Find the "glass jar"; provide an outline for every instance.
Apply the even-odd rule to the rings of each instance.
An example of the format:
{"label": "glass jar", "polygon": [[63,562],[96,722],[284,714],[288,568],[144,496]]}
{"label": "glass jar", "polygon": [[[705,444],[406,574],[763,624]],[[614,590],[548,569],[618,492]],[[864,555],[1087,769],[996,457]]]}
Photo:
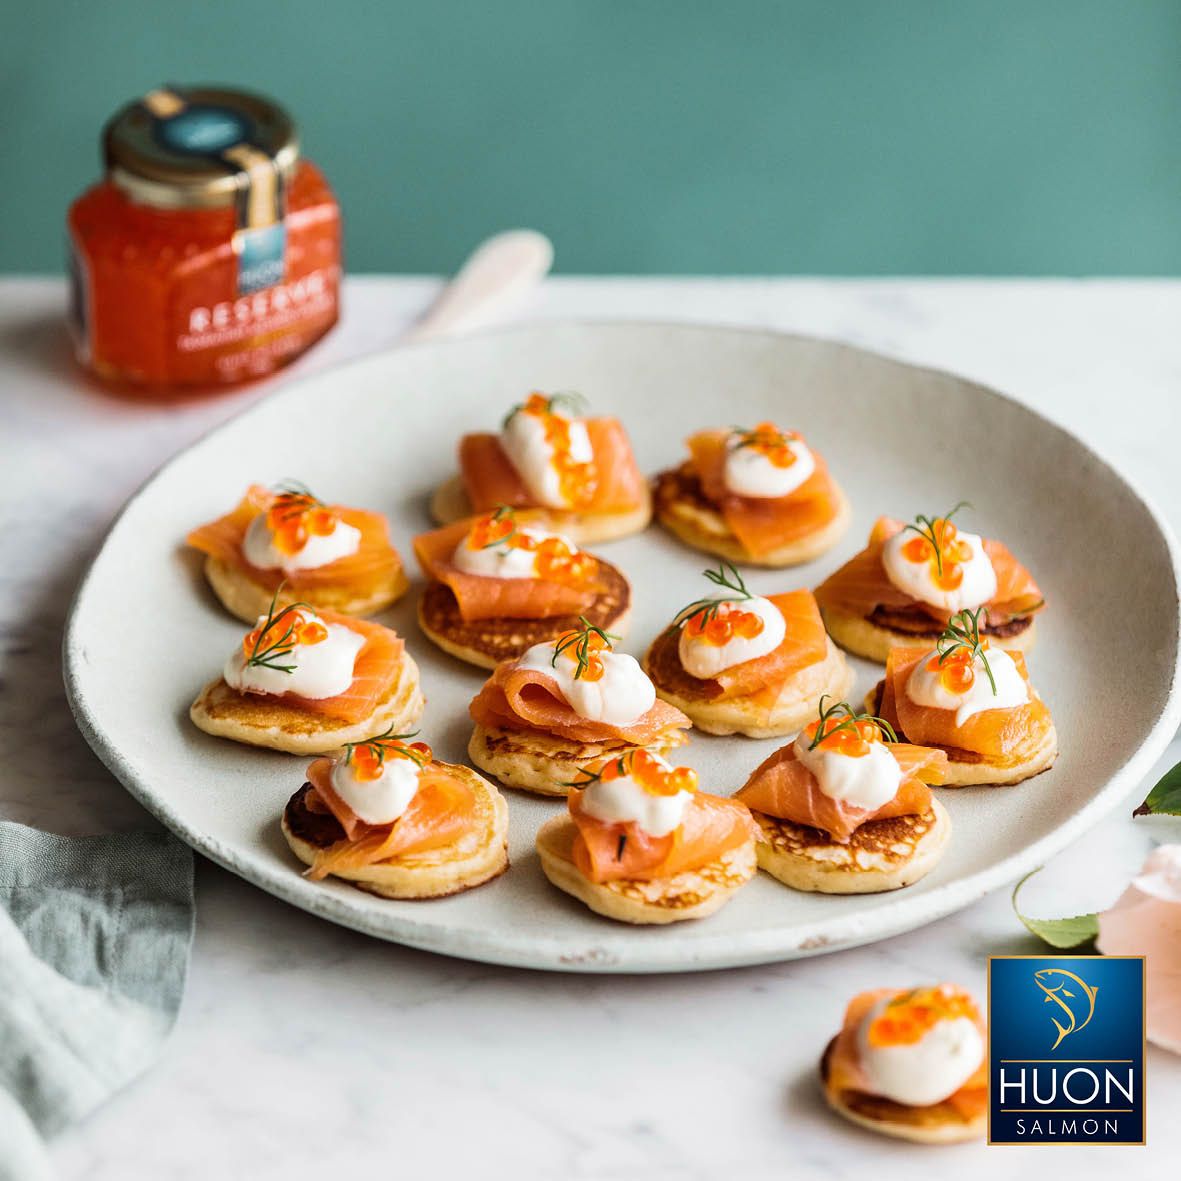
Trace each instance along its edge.
{"label": "glass jar", "polygon": [[157,89],[115,114],[104,132],[106,177],[75,200],[68,213],[71,283],[71,321],[79,360],[105,380],[156,388],[221,385],[264,376],[301,354],[337,321],[340,272],[340,213],[324,175],[310,162],[300,158],[296,130],[288,115],[272,101],[239,91],[198,87]]}

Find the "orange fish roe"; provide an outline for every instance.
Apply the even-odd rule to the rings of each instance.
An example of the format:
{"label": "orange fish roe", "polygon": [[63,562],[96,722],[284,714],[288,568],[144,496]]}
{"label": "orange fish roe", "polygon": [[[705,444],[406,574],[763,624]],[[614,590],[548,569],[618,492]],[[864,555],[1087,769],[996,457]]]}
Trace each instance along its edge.
{"label": "orange fish roe", "polygon": [[906,559],[914,563],[930,562],[934,584],[942,590],[953,590],[958,588],[963,580],[962,564],[971,560],[973,552],[970,546],[958,537],[958,530],[953,523],[945,518],[935,518],[931,523],[931,535],[919,534],[905,542],[901,552]]}
{"label": "orange fish roe", "polygon": [[610,640],[598,629],[592,627],[572,629],[559,636],[555,642],[555,665],[558,658],[564,657],[575,663],[579,667],[575,674],[576,679],[593,682],[601,679],[605,671],[602,659],[596,653],[611,650]]}
{"label": "orange fish roe", "polygon": [[787,468],[797,463],[798,455],[789,444],[802,442],[802,437],[798,432],[781,430],[775,423],[765,421],[760,423],[752,430],[738,432],[741,438],[739,446],[753,448],[765,456],[775,467]]}
{"label": "orange fish roe", "polygon": [[864,717],[851,725],[840,725],[841,719],[833,718],[811,723],[803,732],[810,746],[824,725],[823,735],[815,747],[820,749],[852,757],[862,757],[868,754],[873,743],[882,742],[882,732],[877,722]]}
{"label": "orange fish roe", "polygon": [[383,776],[385,760],[390,757],[407,758],[421,768],[433,761],[433,750],[427,743],[419,742],[408,744],[400,740],[390,739],[377,739],[350,747],[347,760],[352,768],[354,777],[360,781],[375,781]]}
{"label": "orange fish roe", "polygon": [[[943,687],[952,693],[965,694],[972,686],[976,678],[975,667],[975,654],[971,648],[959,647],[944,655],[934,655],[928,660],[927,667],[929,671],[938,673]],[[979,644],[980,649],[984,650],[989,646],[987,638],[981,638]]]}
{"label": "orange fish roe", "polygon": [[890,1000],[879,1015],[873,1020],[867,1032],[868,1045],[874,1047],[915,1044],[940,1021],[965,1018],[979,1023],[980,1017],[978,1008],[971,996],[961,989],[948,985],[906,991]]}
{"label": "orange fish roe", "polygon": [[533,392],[521,407],[521,411],[539,419],[544,423],[545,438],[552,451],[552,462],[559,478],[559,487],[562,497],[569,503],[576,506],[589,504],[593,499],[598,486],[598,472],[594,462],[579,462],[572,457],[570,435],[571,419],[552,410],[553,400],[538,392]]}
{"label": "orange fish roe", "polygon": [[698,788],[698,773],[690,767],[669,767],[663,761],[646,750],[637,748],[604,764],[596,774],[596,778],[607,781],[619,778],[629,777],[651,795],[670,796],[682,791],[693,793]]}
{"label": "orange fish roe", "polygon": [[297,645],[315,645],[329,638],[327,628],[319,619],[309,618],[293,607],[275,614],[265,626],[255,628],[242,639],[242,650],[249,661],[259,654],[275,648],[289,650]]}
{"label": "orange fish roe", "polygon": [[327,536],[333,532],[339,520],[339,516],[309,493],[297,492],[283,492],[276,496],[266,515],[266,524],[273,536],[275,549],[289,556],[298,553],[306,544],[310,536]]}
{"label": "orange fish roe", "polygon": [[698,640],[721,647],[735,638],[753,639],[764,631],[765,623],[761,616],[756,613],[745,611],[733,604],[723,604],[719,607],[707,606],[693,613],[684,624],[685,631],[691,639]]}
{"label": "orange fish roe", "polygon": [[479,550],[501,545],[514,549],[535,553],[534,568],[537,577],[543,580],[570,585],[581,585],[595,574],[596,562],[591,555],[573,548],[560,537],[553,536],[540,539],[518,529],[511,509],[503,508],[478,520],[471,529],[466,544],[470,550]]}

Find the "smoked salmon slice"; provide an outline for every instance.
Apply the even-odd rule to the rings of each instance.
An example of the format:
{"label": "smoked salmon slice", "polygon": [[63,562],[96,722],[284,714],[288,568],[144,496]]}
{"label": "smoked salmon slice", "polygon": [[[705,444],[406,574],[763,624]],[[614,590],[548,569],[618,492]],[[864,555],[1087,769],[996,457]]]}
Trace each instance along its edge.
{"label": "smoked salmon slice", "polygon": [[672,729],[689,729],[691,720],[679,710],[659,699],[644,715],[628,726],[618,726],[582,717],[566,702],[555,679],[540,671],[518,668],[516,662],[505,662],[499,665],[469,707],[470,715],[479,726],[515,730],[532,729],[577,742],[592,743],[620,741],[639,746],[648,745]]}
{"label": "smoked salmon slice", "polygon": [[780,498],[757,498],[736,496],[727,489],[724,477],[727,443],[731,433],[723,428],[696,432],[686,442],[691,454],[691,466],[698,477],[705,497],[718,507],[727,525],[749,554],[756,556],[767,553],[824,528],[838,515],[840,501],[824,460],[814,452],[815,469],[806,481],[788,496]]}
{"label": "smoked salmon slice", "polygon": [[905,815],[923,815],[929,810],[931,799],[927,784],[943,782],[947,765],[945,752],[905,743],[891,743],[886,746],[902,768],[903,777],[895,797],[876,811],[856,808],[846,802],[834,800],[823,792],[813,774],[797,759],[794,741],[775,752],[759,766],[735,796],[753,811],[827,832],[838,843],[847,843],[856,829],[867,821]]}
{"label": "smoked salmon slice", "polygon": [[327,506],[344,522],[361,531],[359,550],[323,566],[286,574],[281,570],[262,570],[246,561],[242,546],[247,530],[255,517],[269,509],[276,497],[267,488],[254,484],[231,512],[192,531],[187,538],[187,543],[208,555],[247,573],[254,582],[273,590],[283,582],[295,592],[327,586],[353,588],[360,594],[384,584],[401,569],[401,560],[391,544],[385,518],[377,513],[340,506]]}
{"label": "smoked salmon slice", "polygon": [[968,718],[961,727],[955,724],[955,711],[919,705],[912,701],[905,690],[910,675],[921,661],[931,656],[931,648],[893,648],[888,655],[883,696],[879,714],[909,740],[920,744],[971,751],[995,760],[1012,759],[1028,747],[1038,745],[1052,724],[1049,711],[1030,686],[1024,655],[1017,650],[1009,653],[1029,688],[1030,700],[1021,706],[983,711]]}
{"label": "smoked salmon slice", "polygon": [[470,830],[475,811],[475,797],[466,784],[433,767],[424,768],[418,789],[404,813],[390,825],[374,826],[362,822],[334,789],[331,781],[332,761],[322,757],[311,764],[306,775],[314,790],[304,799],[311,811],[325,810],[332,813],[345,830],[346,838],[316,853],[314,863],[307,876],[314,881],[333,873],[353,870],[400,856],[424,852],[455,843]]}
{"label": "smoked salmon slice", "polygon": [[455,551],[469,533],[472,522],[467,520],[415,536],[413,545],[419,564],[429,577],[447,585],[454,593],[462,618],[468,622],[493,618],[538,619],[583,614],[590,606],[604,585],[596,578],[574,585],[536,578],[503,578],[470,574],[458,568],[452,560]]}
{"label": "smoked salmon slice", "polygon": [[[621,423],[613,416],[584,419],[590,441],[598,480],[594,493],[588,502],[577,506],[578,511],[605,512],[625,512],[638,508],[646,499],[646,482],[637,465],[630,442]],[[496,434],[483,432],[464,435],[459,444],[459,469],[465,490],[475,513],[491,511],[503,504],[515,508],[532,506],[536,503],[505,453]]]}
{"label": "smoked salmon slice", "polygon": [[672,877],[679,873],[704,866],[755,837],[758,830],[746,807],[730,799],[700,792],[694,794],[686,806],[682,825],[664,837],[653,837],[634,823],[607,824],[585,814],[581,809],[582,791],[573,790],[567,800],[570,814],[578,830],[573,847],[573,860],[579,871],[592,882],[601,883],[622,879],[647,880]]}
{"label": "smoked salmon slice", "polygon": [[344,626],[364,637],[366,641],[355,659],[353,682],[346,691],[333,697],[319,699],[307,698],[291,693],[280,694],[276,699],[300,709],[350,723],[360,722],[369,717],[398,680],[405,647],[404,641],[395,632],[376,623],[338,614],[327,610],[317,610],[316,615],[326,623]]}
{"label": "smoked salmon slice", "polygon": [[[873,527],[868,546],[835,572],[816,589],[815,595],[820,606],[867,618],[878,608],[894,609],[921,608],[937,622],[946,623],[950,613],[940,608],[920,602],[894,586],[887,577],[882,559],[884,543],[904,528],[905,522],[881,516]],[[996,625],[1033,614],[1044,605],[1044,597],[1030,573],[1001,542],[985,538],[982,545],[992,563],[997,579],[997,593],[986,605],[988,624]]]}
{"label": "smoked salmon slice", "polygon": [[[828,1057],[826,1085],[832,1093],[851,1091],[872,1094],[867,1077],[860,1063],[858,1045],[859,1029],[868,1014],[881,1000],[898,995],[897,989],[879,989],[860,993],[851,1000],[847,1008],[844,1021]],[[943,1102],[950,1104],[961,1117],[970,1121],[981,1115],[987,1108],[988,1069],[986,1056],[979,1067],[959,1089]],[[976,1024],[987,1042],[985,1027],[979,1019]]]}

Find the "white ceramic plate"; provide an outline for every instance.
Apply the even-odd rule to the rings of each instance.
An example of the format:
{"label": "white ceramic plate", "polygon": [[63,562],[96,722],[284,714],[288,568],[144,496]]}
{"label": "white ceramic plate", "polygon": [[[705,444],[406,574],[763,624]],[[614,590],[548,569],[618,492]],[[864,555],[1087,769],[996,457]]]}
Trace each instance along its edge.
{"label": "white ceramic plate", "polygon": [[[197,850],[273,894],[333,921],[394,941],[471,959],[551,969],[613,972],[705,969],[785,959],[876,940],[946,914],[1039,864],[1132,793],[1177,726],[1178,589],[1174,551],[1161,520],[1125,480],[1072,435],[1002,396],[951,375],[915,368],[829,342],[748,331],[682,326],[576,323],[522,328],[399,349],[281,390],[171,461],[133,498],[117,521],[79,591],[65,640],[66,683],[79,724],[101,758],[143,804]],[[626,420],[642,467],[652,473],[681,459],[683,438],[696,427],[771,419],[800,428],[827,458],[854,505],[853,527],[835,552],[802,569],[750,573],[751,587],[765,593],[814,584],[863,545],[875,516],[939,512],[962,498],[974,502],[963,526],[1006,540],[1033,571],[1049,598],[1030,668],[1057,721],[1063,753],[1053,771],[1016,788],[943,792],[954,821],[953,845],[937,871],[910,889],[886,895],[842,898],[797,894],[761,875],[714,918],[661,929],[633,929],[597,917],[544,881],[533,850],[533,833],[560,805],[510,791],[512,870],[493,883],[459,897],[419,903],[380,900],[341,883],[308,883],[280,835],[277,817],[302,780],[305,760],[216,740],[194,729],[187,718],[189,702],[241,636],[241,625],[221,612],[181,542],[188,528],[228,510],[249,482],[299,477],[326,498],[387,512],[397,546],[409,558],[411,535],[427,527],[428,491],[453,471],[455,440],[466,429],[495,427],[507,407],[532,389],[582,391],[597,410]],[[602,548],[634,581],[635,611],[626,647],[637,654],[679,606],[700,594],[704,559],[656,529]],[[422,729],[441,757],[462,762],[469,733],[467,704],[482,682],[482,674],[443,655],[420,636],[413,618],[417,588],[388,615],[421,664],[428,705]],[[729,792],[777,743],[696,735],[683,753],[708,789]],[[876,680],[877,668],[859,662],[858,697]]]}

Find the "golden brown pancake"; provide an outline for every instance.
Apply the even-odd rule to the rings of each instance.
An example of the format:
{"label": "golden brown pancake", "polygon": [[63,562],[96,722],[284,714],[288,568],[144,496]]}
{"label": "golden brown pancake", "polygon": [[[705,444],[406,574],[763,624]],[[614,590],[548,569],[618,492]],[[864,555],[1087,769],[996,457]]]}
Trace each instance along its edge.
{"label": "golden brown pancake", "polygon": [[922,816],[910,815],[869,821],[857,828],[846,845],[835,841],[827,832],[770,816],[751,809],[764,838],[758,844],[759,867],[788,886],[803,891],[836,894],[878,893],[905,887],[921,879],[935,867],[945,851],[951,829],[950,817],[941,803],[932,798],[931,811]]}
{"label": "golden brown pancake", "polygon": [[[569,794],[571,784],[577,782],[580,768],[595,765],[612,756],[635,748],[635,744],[620,740],[595,743],[584,743],[532,729],[516,730],[476,725],[467,751],[474,765],[496,778],[503,784],[543,795],[564,798]],[[671,727],[654,742],[643,748],[661,756],[688,741],[686,731]]]}
{"label": "golden brown pancake", "polygon": [[[977,752],[925,742],[918,744],[945,751],[948,759],[948,767],[941,787],[955,787],[980,785],[1011,786],[1032,778],[1049,769],[1056,760],[1058,753],[1057,729],[1052,725],[1036,744],[1024,744],[1010,756],[1002,759],[994,759]],[[875,715],[881,714],[885,683],[883,679],[865,698],[865,709]],[[896,719],[890,718],[890,722],[899,740],[903,742],[911,742]]]}
{"label": "golden brown pancake", "polygon": [[[917,607],[902,611],[886,612],[879,608],[868,618],[821,605],[821,613],[830,636],[846,651],[884,664],[891,648],[928,643],[934,645],[943,631],[928,613]],[[1037,623],[1032,615],[1011,620],[1006,624],[980,627],[980,637],[987,636],[994,647],[1027,652],[1035,645]]]}
{"label": "golden brown pancake", "polygon": [[985,1134],[988,1114],[984,1113],[974,1119],[968,1119],[952,1104],[946,1101],[922,1107],[912,1107],[881,1096],[850,1089],[834,1091],[830,1084],[830,1062],[837,1042],[835,1036],[827,1045],[820,1063],[820,1080],[826,1100],[835,1111],[853,1122],[876,1132],[918,1143],[949,1144],[980,1138]]}
{"label": "golden brown pancake", "polygon": [[[464,621],[453,591],[444,582],[430,581],[419,600],[418,617],[423,633],[444,651],[478,667],[491,669],[504,660],[515,659],[533,645],[551,640],[564,632],[580,627],[578,615],[553,616],[543,619],[489,619]],[[593,625],[622,636],[630,619],[631,589],[627,579],[617,568],[601,559],[597,559],[598,565],[597,577],[604,587],[584,613]]]}
{"label": "golden brown pancake", "polygon": [[362,741],[391,729],[399,733],[411,730],[421,717],[425,702],[420,686],[418,667],[408,653],[403,653],[397,679],[369,717],[355,724],[309,712],[284,703],[280,697],[237,692],[220,677],[206,685],[190,709],[190,717],[196,726],[207,733],[248,744],[296,754],[322,754],[335,750],[346,743]]}
{"label": "golden brown pancake", "polygon": [[577,898],[599,915],[634,924],[665,924],[704,917],[717,911],[739,889],[754,877],[757,867],[753,840],[731,850],[705,866],[667,878],[645,881],[624,879],[600,884],[589,881],[574,865],[572,849],[577,828],[568,814],[550,818],[538,831],[536,845],[543,872],[556,887]]}
{"label": "golden brown pancake", "polygon": [[679,634],[670,628],[657,637],[642,660],[643,668],[655,685],[659,697],[682,711],[693,721],[695,727],[707,733],[725,735],[737,733],[756,738],[776,737],[794,734],[816,717],[819,700],[826,695],[842,701],[852,688],[855,677],[842,652],[828,639],[824,658],[787,679],[775,698],[768,700],[760,694],[743,697],[721,698],[718,682],[697,679],[685,671],[678,654]]}
{"label": "golden brown pancake", "polygon": [[[406,855],[333,875],[367,892],[395,899],[422,899],[443,897],[464,891],[496,878],[508,868],[507,840],[508,806],[496,788],[467,767],[447,764],[448,769],[472,788],[476,801],[476,821],[472,831],[451,845]],[[288,801],[281,822],[283,834],[291,848],[304,864],[313,865],[316,852],[345,838],[344,829],[331,813],[309,811],[305,799],[312,786],[306,782]]]}
{"label": "golden brown pancake", "polygon": [[812,560],[830,549],[846,531],[852,514],[844,493],[837,488],[838,511],[833,520],[811,534],[785,543],[774,550],[758,555],[750,554],[729,527],[720,511],[705,495],[700,482],[689,462],[659,474],[654,485],[654,502],[656,519],[683,542],[701,551],[718,555],[733,563],[779,568],[801,564]]}

